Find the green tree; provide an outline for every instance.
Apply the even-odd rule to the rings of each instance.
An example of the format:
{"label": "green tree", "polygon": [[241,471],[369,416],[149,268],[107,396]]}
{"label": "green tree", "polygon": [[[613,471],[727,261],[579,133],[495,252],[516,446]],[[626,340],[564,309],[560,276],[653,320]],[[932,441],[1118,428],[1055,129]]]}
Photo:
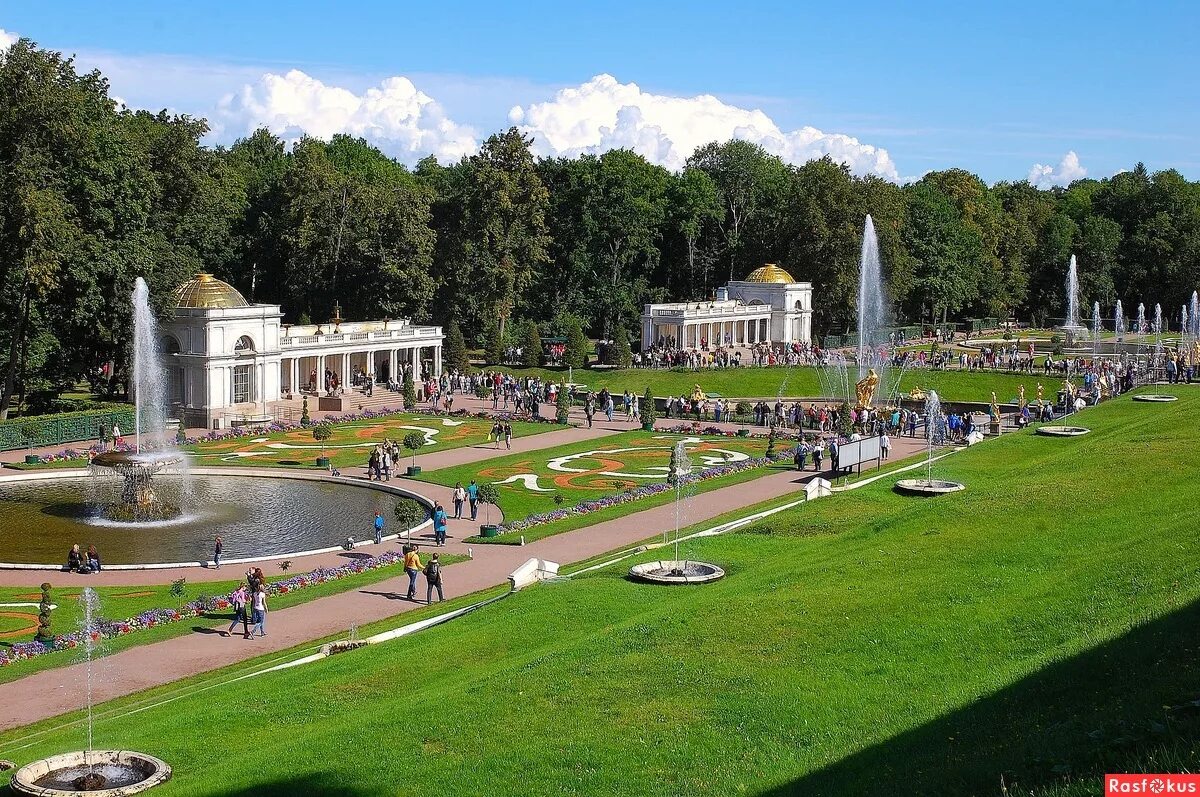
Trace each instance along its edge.
{"label": "green tree", "polygon": [[560,382],[556,398],[556,418],[557,422],[564,425],[568,422],[571,405],[571,398],[565,382]]}
{"label": "green tree", "polygon": [[404,447],[412,452],[412,467],[416,467],[415,458],[416,452],[425,445],[425,438],[422,433],[415,431],[410,431],[402,438],[402,443]]}
{"label": "green tree", "polygon": [[488,364],[496,365],[502,363],[504,351],[504,340],[498,322],[494,319],[489,319],[485,328],[485,359]]}
{"label": "green tree", "polygon": [[478,154],[469,158],[462,196],[463,208],[461,260],[468,265],[474,289],[490,298],[490,309],[497,317],[500,338],[504,337],[506,322],[511,316],[518,296],[531,286],[533,272],[547,262],[549,239],[545,220],[548,203],[548,194],[537,173],[530,147],[531,140],[514,127],[486,139]]}
{"label": "green tree", "polygon": [[588,353],[590,349],[590,344],[577,318],[570,318],[567,323],[565,349],[563,360],[564,364],[576,368],[582,368],[588,365]]}
{"label": "green tree", "polygon": [[405,368],[402,384],[402,396],[404,404],[404,409],[411,412],[416,410],[417,406],[417,399],[413,371],[409,368]]}
{"label": "green tree", "polygon": [[451,320],[446,331],[444,354],[446,365],[451,368],[464,373],[469,366],[468,350],[460,327],[457,320]]}
{"label": "green tree", "polygon": [[[698,297],[708,294],[712,278],[710,269],[713,263],[712,253],[703,249],[700,244],[707,228],[719,224],[723,217],[723,210],[716,186],[709,174],[698,168],[687,168],[670,180],[668,204],[671,228],[683,242],[687,278],[686,283],[676,286],[679,296]],[[674,269],[666,269],[664,276],[664,287],[670,290],[670,275]]]}
{"label": "green tree", "polygon": [[520,339],[521,353],[521,363],[526,367],[536,367],[542,364],[542,342],[535,322],[531,319],[527,319],[522,326]]}
{"label": "green tree", "polygon": [[609,347],[611,364],[623,368],[627,368],[631,366],[632,362],[632,355],[629,334],[625,326],[622,326],[618,328],[613,344]]}

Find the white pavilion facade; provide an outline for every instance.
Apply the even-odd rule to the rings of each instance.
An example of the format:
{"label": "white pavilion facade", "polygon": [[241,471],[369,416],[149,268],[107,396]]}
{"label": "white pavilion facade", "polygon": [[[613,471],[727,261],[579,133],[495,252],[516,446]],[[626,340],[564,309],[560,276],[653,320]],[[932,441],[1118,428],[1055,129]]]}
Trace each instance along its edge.
{"label": "white pavilion facade", "polygon": [[[318,398],[316,409],[342,411],[352,404],[342,396],[353,389],[355,375],[362,374],[375,383],[400,382],[406,370],[418,381],[425,376],[441,376],[443,335],[441,326],[416,326],[406,319],[359,322],[346,321],[336,316],[328,324],[284,325],[281,305],[249,303],[234,287],[208,274],[199,274],[176,289],[174,316],[162,326],[162,344],[173,414],[185,425],[218,428],[238,422],[263,422],[276,416],[279,403],[300,400],[304,394]],[[330,391],[327,373],[335,376],[340,390]]]}
{"label": "white pavilion facade", "polygon": [[673,341],[673,347],[686,349],[715,348],[719,346],[748,346],[762,343],[773,344],[810,343],[812,330],[812,283],[796,281],[786,270],[775,264],[767,264],[754,270],[743,280],[732,281],[718,291],[714,300],[645,305],[642,317],[642,348],[646,349]]}

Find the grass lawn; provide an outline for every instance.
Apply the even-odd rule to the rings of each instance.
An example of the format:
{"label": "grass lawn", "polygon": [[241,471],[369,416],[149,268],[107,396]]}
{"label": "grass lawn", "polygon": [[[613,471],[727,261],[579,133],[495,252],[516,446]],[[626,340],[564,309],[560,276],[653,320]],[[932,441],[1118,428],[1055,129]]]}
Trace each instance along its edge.
{"label": "grass lawn", "polygon": [[[241,582],[236,578],[242,571],[235,566],[229,566],[231,581],[187,583],[181,598],[171,595],[169,584],[128,587],[98,587],[101,616],[111,619],[125,619],[151,609],[176,608],[197,597],[228,594]],[[399,564],[373,569],[284,594],[271,595],[269,606],[273,610],[296,606],[315,599],[367,586],[403,574],[403,568]],[[103,653],[109,653],[190,633],[196,627],[213,628],[229,623],[233,612],[219,612],[210,616],[186,619],[138,631],[102,642]],[[0,647],[33,640],[38,607],[0,607]],[[58,607],[52,613],[52,632],[60,634],[78,630],[80,623],[79,588],[51,589],[52,600]],[[60,651],[0,668],[0,682],[15,680],[31,673],[75,663],[79,658],[72,651]],[[40,601],[40,590],[32,588],[0,587],[0,603],[36,603]],[[267,574],[268,582],[280,581],[306,570],[295,568],[281,575]],[[443,567],[467,559],[459,555],[440,556]],[[48,574],[48,581],[54,582],[54,574]]]}
{"label": "grass lawn", "polygon": [[[545,513],[634,488],[665,482],[673,446],[686,436],[655,432],[631,431],[597,440],[580,442],[538,451],[504,456],[486,461],[429,472],[419,478],[447,486],[471,481],[495,483],[499,494],[499,506],[509,522],[537,513]],[[583,515],[572,516],[494,538],[471,538],[480,543],[519,544],[521,535],[530,541],[641,511],[673,500],[673,492],[666,492]],[[715,436],[694,436],[686,448],[695,468],[725,464],[765,455],[767,443],[762,439]],[[693,489],[700,492],[760,477],[772,472],[790,469],[790,461],[778,465],[752,469],[698,482]],[[487,507],[480,507],[479,522],[485,522]],[[555,502],[555,495],[563,497],[561,505]]]}
{"label": "grass lawn", "polygon": [[[777,515],[728,536],[686,543],[684,554],[721,563],[729,576],[705,588],[658,588],[633,584],[623,576],[629,562],[570,581],[532,588],[454,623],[397,642],[194,694],[125,717],[103,706],[95,734],[99,745],[143,750],[172,761],[177,771],[160,795],[406,794],[821,795],[1002,795],[1073,797],[1097,794],[1103,771],[1176,771],[1197,766],[1200,714],[1187,704],[1200,696],[1195,630],[1200,619],[1200,548],[1195,520],[1194,477],[1200,458],[1189,432],[1200,398],[1180,390],[1180,402],[1147,406],[1122,398],[1072,418],[1094,432],[1071,441],[1015,434],[954,454],[937,466],[936,476],[965,481],[968,491],[932,500],[902,498],[885,481]],[[12,752],[27,730],[0,735],[0,753],[21,762],[80,746],[81,730],[45,722],[35,744]],[[223,739],[247,722],[265,729],[231,756]]]}
{"label": "grass lawn", "polygon": [[[425,446],[416,452],[419,466],[421,454],[484,443],[492,427],[491,420],[465,417],[454,418],[405,413],[388,417],[333,425],[333,434],[323,447],[334,468],[365,466],[372,447],[386,439],[400,442],[407,433],[415,431],[425,435]],[[205,441],[186,447],[194,456],[193,463],[201,466],[233,463],[263,467],[315,467],[315,459],[322,453],[322,445],[313,439],[311,429],[299,429],[258,437]],[[524,436],[558,428],[549,424],[539,424],[513,421],[513,436]],[[406,450],[399,467],[411,464],[411,453]]]}
{"label": "grass lawn", "polygon": [[[607,371],[575,370],[574,380],[596,390],[606,387],[618,397],[626,390],[642,395],[648,385],[654,396],[691,395],[694,385],[699,384],[705,392],[732,398],[777,396],[782,386],[784,397],[820,397],[825,391],[817,368],[805,366],[790,367],[742,368],[689,370],[623,369]],[[994,390],[1001,402],[1015,401],[1019,384],[1024,383],[1030,393],[1037,376],[1017,375],[1002,371],[978,373],[910,369],[901,377],[900,390],[905,393],[917,387],[936,390],[944,401],[987,402]],[[504,371],[522,375],[536,375],[555,381],[566,380],[566,371],[555,369],[505,369]]]}

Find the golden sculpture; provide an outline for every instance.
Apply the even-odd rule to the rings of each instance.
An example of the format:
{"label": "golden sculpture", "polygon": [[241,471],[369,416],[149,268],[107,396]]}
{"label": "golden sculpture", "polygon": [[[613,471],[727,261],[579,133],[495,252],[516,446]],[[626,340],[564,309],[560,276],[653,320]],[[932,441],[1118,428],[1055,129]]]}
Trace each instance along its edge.
{"label": "golden sculpture", "polygon": [[706,397],[700,386],[697,383],[694,387],[691,397],[693,402],[703,402]]}
{"label": "golden sculpture", "polygon": [[872,367],[865,377],[856,383],[857,407],[861,409],[870,407],[873,399],[874,394],[880,379]]}
{"label": "golden sculpture", "polygon": [[1190,364],[1194,367],[1198,364],[1200,364],[1200,338],[1193,343],[1191,353],[1191,359]]}
{"label": "golden sculpture", "polygon": [[1072,383],[1070,379],[1063,379],[1062,388],[1068,398],[1073,399],[1076,397],[1076,386]]}
{"label": "golden sculpture", "polygon": [[923,401],[927,398],[927,392],[919,386],[911,389],[909,394],[911,399]]}
{"label": "golden sculpture", "polygon": [[1020,384],[1018,390],[1019,408],[1023,409],[1027,404],[1026,397],[1026,393],[1024,384]]}
{"label": "golden sculpture", "polygon": [[1036,386],[1036,396],[1039,408],[1044,404],[1043,399],[1044,389],[1043,385],[1039,382]]}
{"label": "golden sculpture", "polygon": [[1000,409],[995,391],[992,391],[991,396],[991,416],[994,422],[999,422],[1000,418]]}

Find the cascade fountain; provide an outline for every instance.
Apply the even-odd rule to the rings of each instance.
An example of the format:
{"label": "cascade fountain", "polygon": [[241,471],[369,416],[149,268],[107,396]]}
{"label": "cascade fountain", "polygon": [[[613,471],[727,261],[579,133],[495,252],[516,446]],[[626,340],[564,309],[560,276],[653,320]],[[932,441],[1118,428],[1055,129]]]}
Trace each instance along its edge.
{"label": "cascade fountain", "polygon": [[1135,334],[1142,336],[1146,334],[1147,330],[1147,326],[1144,303],[1139,303],[1137,310],[1137,315],[1135,325]]}
{"label": "cascade fountain", "polygon": [[123,750],[95,750],[93,744],[93,666],[97,651],[99,612],[99,598],[93,587],[84,587],[79,598],[81,643],[85,667],[86,749],[32,762],[14,773],[10,786],[15,793],[40,797],[56,797],[60,795],[92,794],[113,797],[135,794],[166,782],[172,775],[172,768],[160,759],[145,754]]}
{"label": "cascade fountain", "polygon": [[[711,582],[722,578],[725,574],[724,569],[709,563],[680,559],[680,530],[688,496],[688,487],[692,485],[692,465],[687,453],[685,441],[680,439],[673,449],[667,478],[675,489],[675,524],[674,559],[649,562],[633,566],[630,570],[630,577],[642,581],[660,584],[697,584]],[[664,544],[669,542],[664,531]]]}
{"label": "cascade fountain", "polygon": [[[110,520],[133,522],[161,521],[179,516],[182,511],[177,503],[163,500],[156,493],[152,485],[153,476],[168,466],[182,464],[184,456],[163,439],[166,415],[166,379],[159,355],[157,325],[149,300],[149,288],[140,276],[136,281],[132,297],[134,328],[133,357],[133,384],[135,408],[134,449],[130,451],[113,450],[99,454],[92,459],[89,468],[96,474],[112,473],[123,480],[119,501],[104,508],[102,513]],[[156,436],[159,447],[150,446]]]}
{"label": "cascade fountain", "polygon": [[1086,330],[1080,323],[1079,298],[1079,291],[1076,256],[1072,254],[1069,261],[1067,276],[1065,281],[1066,295],[1066,307],[1067,313],[1065,321],[1061,328],[1065,335],[1067,345],[1073,345],[1075,338]]}
{"label": "cascade fountain", "polygon": [[1200,292],[1193,291],[1191,298],[1189,318],[1191,319],[1193,339],[1200,339]]}
{"label": "cascade fountain", "polygon": [[909,495],[934,496],[965,490],[965,485],[958,482],[932,479],[932,468],[935,447],[944,445],[947,441],[947,428],[946,419],[941,410],[940,399],[936,391],[930,390],[926,396],[925,407],[925,433],[927,440],[926,478],[901,479],[895,483],[894,490]]}
{"label": "cascade fountain", "polygon": [[1114,326],[1117,340],[1121,341],[1125,331],[1125,320],[1123,314],[1123,308],[1121,300],[1119,298],[1116,303],[1114,314]]}
{"label": "cascade fountain", "polygon": [[1102,330],[1100,316],[1100,305],[1097,300],[1093,305],[1092,327],[1093,349],[1093,360],[1098,356],[1099,343]]}
{"label": "cascade fountain", "polygon": [[[866,377],[872,365],[875,347],[880,344],[880,334],[887,322],[878,244],[872,217],[868,213],[865,222],[860,258],[860,270],[858,292],[858,344],[857,351],[859,380]],[[886,363],[882,361],[875,366],[879,370],[877,383],[887,385],[883,372]]]}

